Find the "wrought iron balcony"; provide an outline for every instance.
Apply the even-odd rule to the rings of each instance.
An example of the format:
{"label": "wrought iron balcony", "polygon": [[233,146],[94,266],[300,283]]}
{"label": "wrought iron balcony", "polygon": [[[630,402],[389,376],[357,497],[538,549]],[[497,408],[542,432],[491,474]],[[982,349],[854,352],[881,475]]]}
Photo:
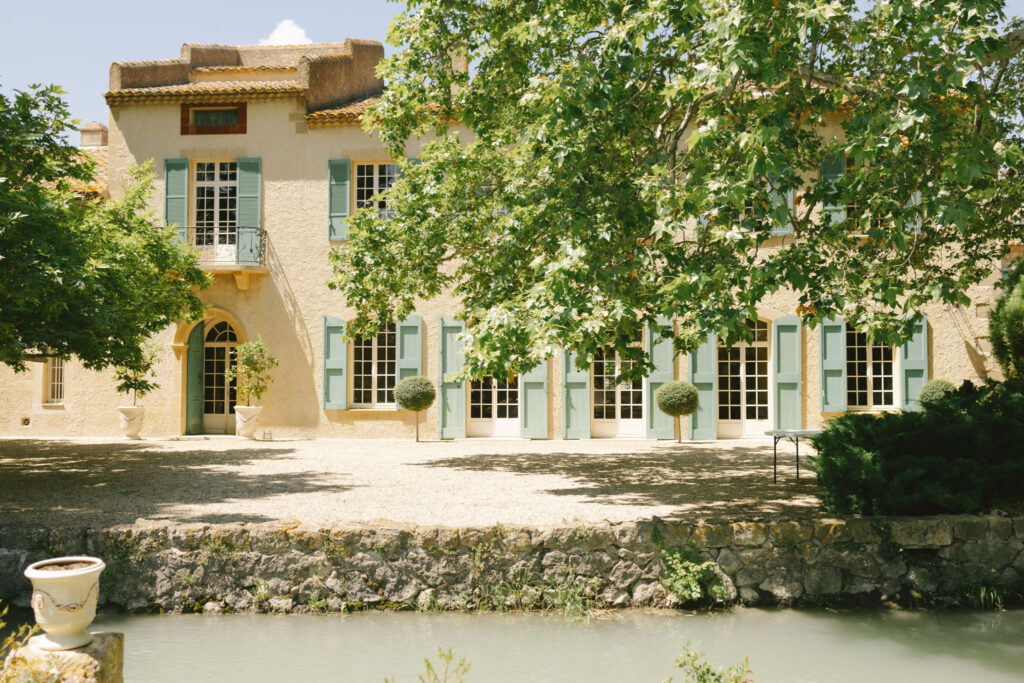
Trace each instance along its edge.
{"label": "wrought iron balcony", "polygon": [[199,265],[209,272],[234,273],[238,289],[248,289],[250,273],[267,273],[266,262],[267,242],[266,231],[261,228],[240,226],[224,227],[215,227],[192,226],[175,228],[179,242],[193,247],[199,254]]}

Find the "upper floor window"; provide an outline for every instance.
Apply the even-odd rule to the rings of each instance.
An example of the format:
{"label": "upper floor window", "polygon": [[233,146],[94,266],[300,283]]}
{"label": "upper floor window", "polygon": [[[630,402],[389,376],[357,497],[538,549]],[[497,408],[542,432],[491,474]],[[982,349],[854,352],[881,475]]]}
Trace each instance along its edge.
{"label": "upper floor window", "polygon": [[65,368],[64,359],[58,357],[48,359],[45,365],[45,374],[44,403],[49,404],[61,404],[64,400]]}
{"label": "upper floor window", "polygon": [[383,213],[387,211],[386,201],[375,196],[391,187],[395,182],[397,175],[397,165],[393,163],[360,163],[355,164],[355,205],[357,209],[366,208],[376,208]]}
{"label": "upper floor window", "polygon": [[242,134],[246,133],[247,117],[247,103],[204,104],[181,104],[181,135],[222,134]]}
{"label": "upper floor window", "polygon": [[397,363],[396,329],[393,323],[382,328],[376,336],[369,338],[357,337],[353,343],[353,369],[351,374],[353,383],[353,405],[360,407],[391,407],[395,405],[394,392]]}
{"label": "upper floor window", "polygon": [[849,408],[859,408],[874,409],[895,407],[894,376],[894,349],[889,346],[869,344],[866,333],[858,332],[847,323],[846,335],[847,404]]}
{"label": "upper floor window", "polygon": [[197,161],[194,165],[193,187],[194,207],[195,247],[236,244],[238,180],[237,161]]}

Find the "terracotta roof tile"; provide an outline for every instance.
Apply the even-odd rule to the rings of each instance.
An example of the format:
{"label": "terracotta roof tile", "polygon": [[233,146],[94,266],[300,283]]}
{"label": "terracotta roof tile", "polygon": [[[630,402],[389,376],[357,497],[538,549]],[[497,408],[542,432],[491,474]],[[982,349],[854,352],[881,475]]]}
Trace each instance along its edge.
{"label": "terracotta roof tile", "polygon": [[109,92],[104,95],[109,106],[129,102],[213,101],[224,96],[234,96],[251,97],[255,99],[287,99],[304,96],[306,90],[299,81],[287,80],[279,81],[215,81],[124,89]]}
{"label": "terracotta roof tile", "polygon": [[379,94],[365,98],[351,101],[335,108],[320,110],[306,114],[305,119],[310,126],[326,126],[335,125],[358,124],[368,109],[380,100]]}
{"label": "terracotta roof tile", "polygon": [[236,66],[216,66],[196,67],[192,68],[192,73],[213,73],[224,72],[231,73],[248,72],[271,71],[294,71],[298,68],[294,66],[251,65],[240,65]]}

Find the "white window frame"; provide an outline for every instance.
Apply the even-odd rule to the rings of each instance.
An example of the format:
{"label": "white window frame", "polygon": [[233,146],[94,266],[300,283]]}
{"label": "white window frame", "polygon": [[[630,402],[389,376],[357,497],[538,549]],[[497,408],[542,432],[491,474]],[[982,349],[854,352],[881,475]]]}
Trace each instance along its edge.
{"label": "white window frame", "polygon": [[[867,405],[853,405],[850,400],[850,392],[848,386],[844,388],[848,411],[883,412],[898,410],[901,404],[900,387],[899,379],[901,372],[898,348],[879,344],[872,344],[865,339],[866,359]],[[873,384],[875,379],[872,355],[873,348],[887,348],[891,350],[892,356],[891,364],[892,368],[892,404],[875,404]],[[857,332],[847,322],[844,330],[847,353],[849,348],[849,333],[864,334]],[[844,359],[847,382],[851,376],[850,371],[851,360]]]}
{"label": "white window frame", "polygon": [[[398,179],[398,165],[394,160],[388,159],[380,160],[353,160],[352,165],[353,176],[352,189],[352,205],[355,209],[368,208],[377,208],[382,214],[387,211],[387,207],[382,202],[373,200],[374,197],[390,187]],[[373,178],[370,187],[359,187],[363,178]],[[364,190],[371,190],[370,194],[361,199],[359,193]],[[372,172],[368,175],[364,175],[366,167],[372,167]],[[384,172],[380,173],[383,167]]]}
{"label": "white window frame", "polygon": [[[195,229],[195,245],[201,247],[209,247],[235,245],[237,241],[238,215],[238,172],[237,159],[196,159],[191,161],[190,176],[190,210],[191,224]],[[214,188],[212,225],[199,225],[198,212],[199,188]],[[223,187],[234,188],[234,221],[229,221],[222,225],[220,220],[219,191]],[[199,170],[199,164],[214,163],[214,181],[199,181],[197,177]],[[235,175],[234,180],[219,180],[220,165],[225,163],[234,164]],[[207,235],[211,241],[206,243]],[[202,236],[203,242],[199,242]]]}
{"label": "white window frame", "polygon": [[44,378],[43,405],[50,406],[59,406],[64,404],[66,392],[66,365],[64,359],[59,357],[52,357],[47,359],[44,368]]}
{"label": "white window frame", "polygon": [[[382,389],[381,383],[384,382],[383,391],[389,391],[386,382],[389,377],[392,381],[390,389],[393,397],[394,389],[398,382],[398,370],[397,366],[398,350],[398,344],[397,325],[391,324],[387,330],[383,329],[372,338],[370,348],[372,355],[369,374],[357,372],[357,363],[368,361],[356,359],[356,352],[364,347],[360,346],[361,338],[357,338],[350,346],[350,384],[349,389],[351,398],[350,405],[357,409],[397,409],[397,405],[393,398],[390,402],[381,402],[377,400],[378,394]],[[370,377],[371,402],[357,402],[357,392],[367,391],[363,388],[356,389],[356,377]],[[383,373],[379,371],[378,361],[380,349],[393,349],[393,357],[390,362],[392,373]],[[381,343],[381,335],[390,334],[394,345],[388,346]]]}

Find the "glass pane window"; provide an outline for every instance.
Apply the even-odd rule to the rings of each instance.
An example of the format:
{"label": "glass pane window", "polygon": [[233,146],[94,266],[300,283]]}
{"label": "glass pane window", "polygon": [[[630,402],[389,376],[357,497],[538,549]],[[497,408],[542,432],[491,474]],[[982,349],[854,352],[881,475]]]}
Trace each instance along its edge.
{"label": "glass pane window", "polygon": [[617,377],[633,369],[635,362],[621,357],[613,351],[597,350],[592,367],[592,386],[593,420],[643,419],[643,380],[639,379],[627,382],[617,382]]}
{"label": "glass pane window", "polygon": [[50,404],[59,404],[63,402],[64,398],[64,389],[65,367],[64,358],[50,358],[46,364],[46,380],[45,403]]}
{"label": "glass pane window", "polygon": [[720,420],[738,421],[742,420],[763,421],[768,420],[768,363],[769,355],[768,342],[769,328],[768,323],[758,320],[746,320],[746,326],[751,329],[753,341],[730,347],[718,346],[718,416]]}
{"label": "glass pane window", "polygon": [[191,124],[197,126],[218,126],[237,125],[239,122],[239,111],[237,107],[229,108],[207,109],[191,109],[191,115],[192,119]]}
{"label": "glass pane window", "polygon": [[847,324],[846,335],[847,403],[850,408],[889,408],[895,406],[894,385],[894,352],[892,347],[868,344],[866,333],[858,332]]}
{"label": "glass pane window", "polygon": [[376,208],[383,213],[387,210],[386,201],[376,196],[393,185],[397,176],[397,165],[392,163],[356,163],[355,168],[355,198],[356,208]]}
{"label": "glass pane window", "polygon": [[236,241],[238,188],[237,183],[237,162],[215,162],[196,162],[193,187],[194,206],[195,246],[234,245]]}
{"label": "glass pane window", "polygon": [[396,381],[397,353],[395,324],[384,326],[376,336],[369,338],[357,337],[353,343],[353,368],[352,372],[353,392],[353,404],[361,407],[394,406],[394,388]]}
{"label": "glass pane window", "polygon": [[486,377],[481,380],[474,380],[470,382],[470,419],[514,419],[518,418],[518,377],[506,382],[495,381],[492,377]]}

